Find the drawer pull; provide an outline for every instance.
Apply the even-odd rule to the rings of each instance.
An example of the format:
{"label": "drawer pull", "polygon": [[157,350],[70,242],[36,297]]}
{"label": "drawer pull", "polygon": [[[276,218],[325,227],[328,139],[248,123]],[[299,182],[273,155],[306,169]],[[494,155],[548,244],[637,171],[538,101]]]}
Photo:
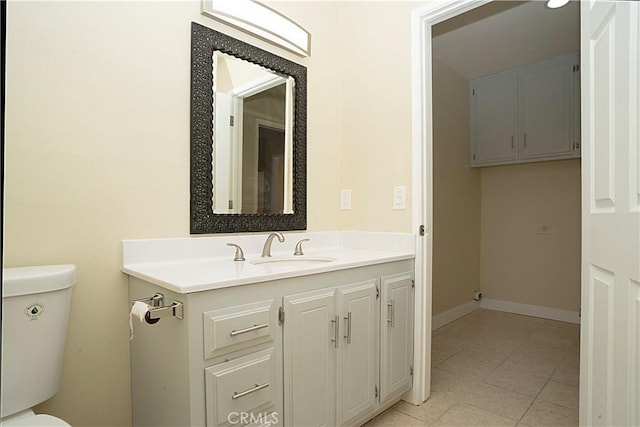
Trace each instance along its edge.
{"label": "drawer pull", "polygon": [[269,326],[268,322],[263,324],[256,324],[250,327],[238,330],[233,330],[230,332],[230,336],[235,336],[239,335],[253,331],[268,327]]}
{"label": "drawer pull", "polygon": [[255,387],[252,388],[242,392],[234,392],[232,398],[234,400],[248,395],[258,391],[267,388],[271,384],[267,383],[260,385],[256,384]]}

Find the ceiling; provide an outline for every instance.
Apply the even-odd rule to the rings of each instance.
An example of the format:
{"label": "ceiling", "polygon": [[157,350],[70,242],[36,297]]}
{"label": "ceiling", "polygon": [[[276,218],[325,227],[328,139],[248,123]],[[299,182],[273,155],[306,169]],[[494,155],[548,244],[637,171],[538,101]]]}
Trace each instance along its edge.
{"label": "ceiling", "polygon": [[568,5],[558,9],[547,9],[544,1],[495,1],[433,26],[433,53],[435,57],[469,80],[511,69],[532,64],[566,54],[579,52],[579,1],[571,1]]}

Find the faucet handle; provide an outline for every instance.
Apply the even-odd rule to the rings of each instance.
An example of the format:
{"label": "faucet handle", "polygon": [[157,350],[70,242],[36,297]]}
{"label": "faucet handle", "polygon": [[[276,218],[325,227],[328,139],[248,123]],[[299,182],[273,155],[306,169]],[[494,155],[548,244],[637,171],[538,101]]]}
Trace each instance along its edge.
{"label": "faucet handle", "polygon": [[305,242],[310,241],[310,239],[306,238],[297,242],[297,243],[294,250],[294,256],[300,256],[304,255],[302,248],[302,243]]}
{"label": "faucet handle", "polygon": [[236,249],[233,261],[245,261],[245,259],[244,254],[242,249],[239,245],[232,243],[226,243],[226,245],[231,247],[235,247]]}

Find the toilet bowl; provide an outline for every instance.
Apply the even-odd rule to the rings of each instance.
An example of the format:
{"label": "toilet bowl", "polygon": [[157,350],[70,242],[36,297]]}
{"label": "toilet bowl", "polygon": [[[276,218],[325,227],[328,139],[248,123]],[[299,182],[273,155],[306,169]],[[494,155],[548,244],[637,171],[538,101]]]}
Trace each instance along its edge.
{"label": "toilet bowl", "polygon": [[33,413],[32,407],[50,398],[58,391],[61,377],[71,298],[71,289],[75,282],[75,265],[44,266],[11,268],[3,268],[2,309],[2,354],[0,426],[70,426],[66,422],[50,415]]}

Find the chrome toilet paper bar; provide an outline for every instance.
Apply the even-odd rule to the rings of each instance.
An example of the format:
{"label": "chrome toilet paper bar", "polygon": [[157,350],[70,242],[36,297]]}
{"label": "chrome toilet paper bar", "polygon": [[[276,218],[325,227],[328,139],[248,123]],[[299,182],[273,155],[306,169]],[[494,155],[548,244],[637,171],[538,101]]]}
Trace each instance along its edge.
{"label": "chrome toilet paper bar", "polygon": [[145,316],[145,321],[150,324],[154,324],[164,317],[175,317],[179,319],[183,319],[183,303],[179,301],[175,301],[169,306],[164,306],[164,295],[160,293],[156,293],[155,296],[133,300],[148,304],[150,307]]}
{"label": "chrome toilet paper bar", "polygon": [[135,299],[134,302],[142,302],[155,308],[160,307],[162,307],[164,302],[164,295],[160,293],[157,293],[151,297],[142,298],[138,299]]}

